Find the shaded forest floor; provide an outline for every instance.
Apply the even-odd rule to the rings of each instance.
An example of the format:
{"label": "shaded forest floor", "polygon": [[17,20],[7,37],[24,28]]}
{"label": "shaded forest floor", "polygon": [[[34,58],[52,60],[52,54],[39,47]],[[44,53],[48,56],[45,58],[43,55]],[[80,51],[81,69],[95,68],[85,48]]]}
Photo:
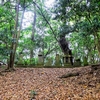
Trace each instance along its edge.
{"label": "shaded forest floor", "polygon": [[[90,74],[90,67],[88,66],[89,67],[73,68],[16,68],[16,71],[12,72],[3,73],[4,75],[5,76],[0,76],[0,100],[100,100],[100,78],[98,74],[97,76],[97,73]],[[58,78],[61,76],[71,72],[79,72],[79,76],[70,77],[66,78]],[[35,99],[30,99],[33,98]]]}

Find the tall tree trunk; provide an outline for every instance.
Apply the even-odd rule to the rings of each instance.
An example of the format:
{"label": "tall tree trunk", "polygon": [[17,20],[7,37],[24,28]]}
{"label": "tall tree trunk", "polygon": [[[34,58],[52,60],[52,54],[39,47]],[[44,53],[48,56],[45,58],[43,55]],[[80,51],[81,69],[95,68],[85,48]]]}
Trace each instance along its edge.
{"label": "tall tree trunk", "polygon": [[17,30],[18,26],[18,23],[19,19],[18,21],[19,15],[19,6],[20,0],[17,0],[16,5],[16,12],[15,25],[15,29],[14,27],[15,33],[13,34],[12,35],[13,40],[15,40],[15,42],[13,41],[11,45],[11,51],[9,60],[8,65],[7,71],[8,70],[14,70],[14,62],[16,50],[18,43],[18,39],[19,41],[20,34],[22,27],[22,23],[24,15],[25,9],[23,10],[21,19],[20,24],[19,30]]}
{"label": "tall tree trunk", "polygon": [[[35,32],[36,20],[36,5],[34,3],[34,14],[32,26],[32,32],[31,39],[33,43],[34,41],[34,36]],[[33,57],[33,48],[31,48],[30,51],[30,62]]]}
{"label": "tall tree trunk", "polygon": [[2,5],[4,2],[4,0],[2,0],[1,3]]}
{"label": "tall tree trunk", "polygon": [[[31,38],[33,42],[34,40],[35,29],[36,23],[36,5],[34,3],[34,14],[32,26],[32,33]],[[35,2],[36,2],[36,1],[35,0]]]}

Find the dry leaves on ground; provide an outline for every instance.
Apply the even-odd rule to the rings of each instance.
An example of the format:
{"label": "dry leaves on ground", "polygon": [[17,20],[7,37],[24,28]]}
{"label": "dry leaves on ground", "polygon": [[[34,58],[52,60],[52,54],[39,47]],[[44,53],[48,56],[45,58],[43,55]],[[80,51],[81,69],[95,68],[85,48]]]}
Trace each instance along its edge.
{"label": "dry leaves on ground", "polygon": [[[89,74],[90,68],[91,67],[85,67],[81,68],[17,68],[16,71],[12,72],[4,73],[4,76],[0,76],[0,100],[100,100],[100,78],[96,77],[96,75],[94,74]],[[72,72],[77,72],[81,73],[77,76],[65,78],[60,79],[59,76],[63,75],[64,74],[69,73]]]}

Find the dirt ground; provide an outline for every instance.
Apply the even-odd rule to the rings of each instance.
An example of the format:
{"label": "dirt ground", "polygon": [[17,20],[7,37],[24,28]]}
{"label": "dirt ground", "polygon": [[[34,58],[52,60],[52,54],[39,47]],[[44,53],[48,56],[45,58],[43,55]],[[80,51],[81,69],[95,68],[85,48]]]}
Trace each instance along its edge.
{"label": "dirt ground", "polygon": [[[16,70],[17,71],[4,73],[3,72],[4,76],[1,75],[0,78],[0,100],[100,100],[100,77],[97,77],[96,73],[90,74],[90,67],[82,67],[78,68],[16,68]],[[71,72],[78,72],[80,73],[79,76],[70,77],[66,78],[58,78],[61,76]]]}

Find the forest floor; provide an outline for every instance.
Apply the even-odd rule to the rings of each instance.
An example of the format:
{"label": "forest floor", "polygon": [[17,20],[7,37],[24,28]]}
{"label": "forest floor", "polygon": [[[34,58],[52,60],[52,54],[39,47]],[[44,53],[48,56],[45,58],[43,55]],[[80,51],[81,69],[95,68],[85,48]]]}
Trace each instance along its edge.
{"label": "forest floor", "polygon": [[[5,75],[0,75],[0,100],[100,100],[100,76],[97,75],[97,73],[90,74],[90,68],[88,65],[87,67],[73,68],[16,68],[16,71],[3,73]],[[71,72],[79,72],[79,76],[70,77],[66,78],[58,78],[61,76]]]}

